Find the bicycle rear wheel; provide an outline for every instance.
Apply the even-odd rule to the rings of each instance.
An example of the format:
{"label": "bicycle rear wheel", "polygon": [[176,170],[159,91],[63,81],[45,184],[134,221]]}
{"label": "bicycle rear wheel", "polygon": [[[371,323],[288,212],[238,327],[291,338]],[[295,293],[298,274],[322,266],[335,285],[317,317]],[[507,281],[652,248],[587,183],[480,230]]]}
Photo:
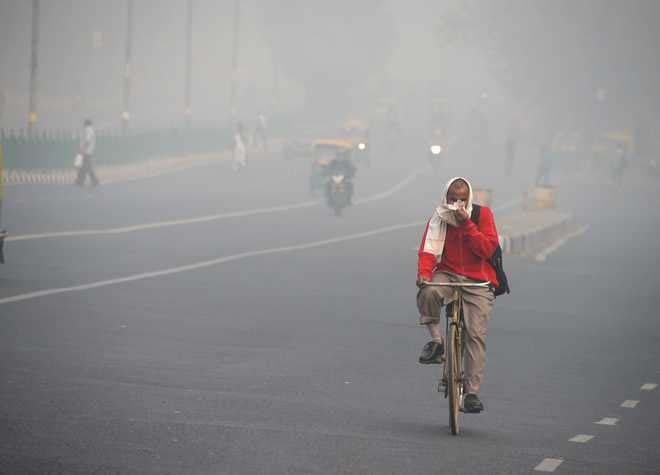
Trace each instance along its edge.
{"label": "bicycle rear wheel", "polygon": [[456,324],[450,324],[448,330],[446,341],[447,353],[446,366],[447,364],[447,382],[449,406],[449,419],[450,431],[452,435],[457,435],[460,431],[459,421],[460,409],[460,386],[461,382],[460,353],[460,344],[458,330]]}

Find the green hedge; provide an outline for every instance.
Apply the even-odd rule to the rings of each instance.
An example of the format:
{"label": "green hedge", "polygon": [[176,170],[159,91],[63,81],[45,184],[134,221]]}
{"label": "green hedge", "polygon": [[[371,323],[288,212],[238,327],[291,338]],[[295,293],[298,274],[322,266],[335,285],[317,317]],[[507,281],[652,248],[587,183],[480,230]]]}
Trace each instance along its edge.
{"label": "green hedge", "polygon": [[[231,146],[232,134],[230,127],[221,128],[164,129],[142,132],[130,132],[126,134],[97,132],[97,142],[95,160],[97,165],[106,165],[132,163],[156,157],[218,152]],[[4,153],[4,165],[6,169],[45,169],[68,168],[73,166],[74,157],[78,149],[78,138],[69,132],[41,131],[28,135],[27,131],[0,130],[0,140]]]}

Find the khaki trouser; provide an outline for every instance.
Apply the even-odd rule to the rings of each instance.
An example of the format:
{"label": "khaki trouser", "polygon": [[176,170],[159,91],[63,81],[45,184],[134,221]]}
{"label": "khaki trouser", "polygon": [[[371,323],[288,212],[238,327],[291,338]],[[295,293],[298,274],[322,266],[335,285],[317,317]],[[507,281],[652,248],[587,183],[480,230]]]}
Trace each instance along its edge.
{"label": "khaki trouser", "polygon": [[[463,352],[463,367],[465,375],[465,392],[478,394],[484,374],[486,358],[486,338],[488,330],[488,324],[492,311],[495,298],[493,291],[489,288],[467,287],[463,289],[463,309],[465,325]],[[417,304],[420,314],[420,324],[441,323],[442,317],[442,306],[452,302],[454,289],[447,287],[422,287],[417,294]],[[475,282],[471,279],[446,272],[436,272],[433,278],[433,282]]]}

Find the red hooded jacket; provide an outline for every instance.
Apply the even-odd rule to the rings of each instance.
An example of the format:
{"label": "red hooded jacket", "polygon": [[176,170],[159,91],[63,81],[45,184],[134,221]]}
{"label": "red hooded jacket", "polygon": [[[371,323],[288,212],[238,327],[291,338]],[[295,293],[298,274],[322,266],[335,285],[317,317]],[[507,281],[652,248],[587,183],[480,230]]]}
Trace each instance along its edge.
{"label": "red hooded jacket", "polygon": [[490,259],[499,244],[499,240],[492,212],[488,207],[482,206],[480,213],[478,226],[470,219],[458,227],[448,225],[443,253],[439,263],[433,254],[424,251],[424,246],[429,225],[427,224],[418,253],[418,277],[423,279],[430,280],[436,271],[446,271],[479,281],[490,281],[496,288],[499,284],[494,269],[490,263]]}

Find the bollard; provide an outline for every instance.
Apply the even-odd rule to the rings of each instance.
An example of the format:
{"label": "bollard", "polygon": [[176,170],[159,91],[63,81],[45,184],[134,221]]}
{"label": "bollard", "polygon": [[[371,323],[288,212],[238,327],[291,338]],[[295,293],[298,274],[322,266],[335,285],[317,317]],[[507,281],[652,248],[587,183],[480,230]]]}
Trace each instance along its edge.
{"label": "bollard", "polygon": [[533,195],[533,209],[553,209],[555,206],[555,188],[550,186],[536,186],[533,190],[532,197]]}
{"label": "bollard", "polygon": [[7,233],[2,227],[2,211],[4,187],[3,185],[4,179],[3,175],[4,173],[4,164],[3,145],[0,141],[0,264],[4,263],[4,254],[3,250],[5,237],[6,237]]}

